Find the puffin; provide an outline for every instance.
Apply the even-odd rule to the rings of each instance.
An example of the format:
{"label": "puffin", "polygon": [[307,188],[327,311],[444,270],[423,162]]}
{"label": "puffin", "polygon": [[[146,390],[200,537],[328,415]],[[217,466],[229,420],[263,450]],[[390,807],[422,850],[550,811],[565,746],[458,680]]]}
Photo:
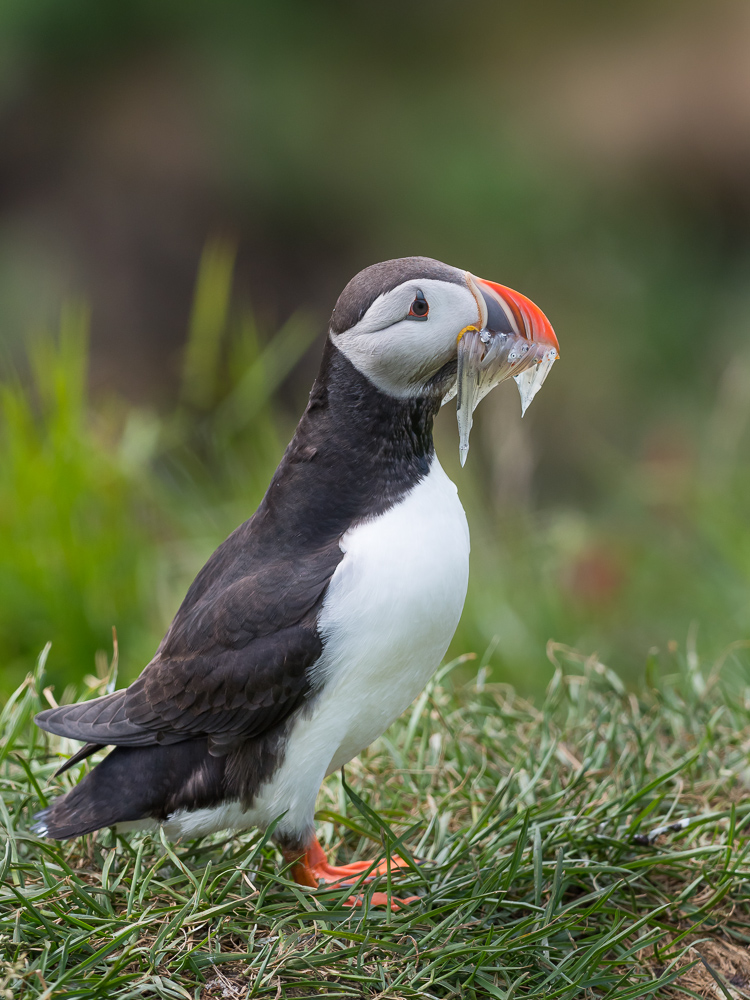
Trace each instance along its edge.
{"label": "puffin", "polygon": [[[470,542],[466,517],[455,486],[442,469],[433,445],[433,420],[443,404],[456,397],[461,466],[466,460],[474,407],[496,384],[512,377],[517,383],[524,413],[558,356],[558,342],[546,315],[523,294],[428,257],[406,257],[367,266],[346,285],[332,312],[320,368],[304,412],[258,509],[219,546],[195,578],[155,654],[132,685],[99,698],[44,710],[34,720],[43,730],[85,744],[59,768],[58,774],[107,746],[113,749],[75,786],[36,815],[35,833],[60,840],[113,826],[121,830],[161,825],[169,839],[193,838],[221,830],[269,829],[295,882],[310,887],[374,877],[386,871],[386,860],[333,866],[314,835],[315,800],[322,782],[376,740],[419,694],[443,658],[459,622],[467,590]],[[397,905],[383,893],[372,893],[370,905]],[[388,861],[396,869],[405,863],[395,856]]]}

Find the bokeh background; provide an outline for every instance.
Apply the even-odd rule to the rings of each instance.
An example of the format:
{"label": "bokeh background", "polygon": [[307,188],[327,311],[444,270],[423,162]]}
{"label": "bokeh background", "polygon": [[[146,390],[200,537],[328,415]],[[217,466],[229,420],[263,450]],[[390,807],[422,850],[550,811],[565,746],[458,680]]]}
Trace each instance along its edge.
{"label": "bokeh background", "polygon": [[119,636],[121,681],[132,679],[148,661],[196,570],[227,533],[254,510],[305,403],[332,305],[347,279],[370,262],[410,254],[430,255],[520,289],[546,310],[560,338],[562,358],[522,423],[514,384],[499,388],[478,409],[467,468],[458,469],[454,409],[446,406],[437,429],[441,461],[457,482],[473,528],[472,582],[453,653],[474,652],[493,674],[533,693],[551,674],[544,648],[549,639],[598,655],[631,683],[689,650],[710,663],[732,642],[740,664],[750,629],[750,252],[750,7],[744,2],[467,2],[292,3],[285,0],[5,0],[0,5],[0,692],[12,691],[48,640],[56,697],[112,655],[112,625]]}

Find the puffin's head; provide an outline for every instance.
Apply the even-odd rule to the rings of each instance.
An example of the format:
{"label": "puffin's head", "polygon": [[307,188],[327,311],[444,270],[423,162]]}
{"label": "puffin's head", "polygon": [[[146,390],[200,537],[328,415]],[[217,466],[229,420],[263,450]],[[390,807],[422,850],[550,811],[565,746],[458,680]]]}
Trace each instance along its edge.
{"label": "puffin's head", "polygon": [[355,276],[340,295],[331,319],[330,338],[355,367],[383,392],[398,398],[439,395],[444,403],[457,394],[461,464],[468,452],[472,413],[481,398],[502,380],[512,376],[518,385],[524,413],[558,356],[558,342],[547,318],[529,299],[511,289],[426,257],[408,257],[372,265]]}

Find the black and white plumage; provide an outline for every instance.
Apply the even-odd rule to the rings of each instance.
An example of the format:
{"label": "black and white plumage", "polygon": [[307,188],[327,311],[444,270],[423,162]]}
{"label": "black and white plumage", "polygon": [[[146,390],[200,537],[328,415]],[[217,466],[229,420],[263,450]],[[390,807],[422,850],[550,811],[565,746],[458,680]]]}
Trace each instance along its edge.
{"label": "black and white plumage", "polygon": [[257,511],[218,548],[194,581],[152,661],[129,688],[95,700],[44,711],[35,720],[44,730],[86,743],[73,761],[107,745],[115,748],[75,788],[38,815],[38,832],[59,839],[113,825],[163,823],[169,836],[196,835],[224,828],[265,827],[281,816],[274,835],[295,865],[297,880],[313,885],[330,867],[312,857],[314,801],[322,780],[375,740],[419,693],[444,655],[461,615],[468,578],[469,533],[456,489],[441,468],[433,448],[432,423],[442,403],[457,391],[464,419],[490,384],[514,374],[524,397],[534,393],[558,346],[547,320],[525,297],[434,260],[416,257],[376,264],[357,275],[340,296],[332,317],[321,367],[303,417]]}

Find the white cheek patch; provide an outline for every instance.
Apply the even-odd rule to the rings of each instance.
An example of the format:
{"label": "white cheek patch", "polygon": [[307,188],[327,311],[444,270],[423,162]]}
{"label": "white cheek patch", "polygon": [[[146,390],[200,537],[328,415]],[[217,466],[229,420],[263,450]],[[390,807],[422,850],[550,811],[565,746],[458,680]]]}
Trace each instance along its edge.
{"label": "white cheek patch", "polygon": [[[401,399],[419,394],[424,383],[456,354],[457,339],[463,328],[479,321],[477,303],[468,286],[434,279],[415,279],[378,298],[354,327],[338,335],[331,334],[332,340],[347,358],[382,391]],[[421,290],[429,306],[429,317],[424,320],[406,318],[417,291]]]}

